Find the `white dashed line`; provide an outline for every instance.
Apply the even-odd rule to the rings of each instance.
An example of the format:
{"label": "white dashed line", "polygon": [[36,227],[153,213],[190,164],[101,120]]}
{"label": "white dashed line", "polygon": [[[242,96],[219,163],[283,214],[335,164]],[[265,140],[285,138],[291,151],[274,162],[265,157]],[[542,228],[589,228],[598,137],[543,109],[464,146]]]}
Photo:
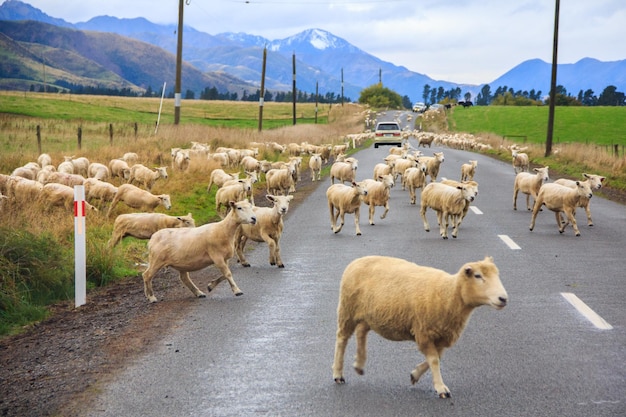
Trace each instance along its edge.
{"label": "white dashed line", "polygon": [[600,316],[596,313],[574,294],[572,293],[561,293],[561,295],[598,329],[607,330],[613,329],[613,327],[608,323]]}
{"label": "white dashed line", "polygon": [[483,214],[483,212],[481,210],[474,206],[470,206],[470,210],[476,214],[479,215]]}
{"label": "white dashed line", "polygon": [[511,238],[506,235],[498,235],[498,236],[510,249],[515,250],[519,250],[522,248],[516,244]]}

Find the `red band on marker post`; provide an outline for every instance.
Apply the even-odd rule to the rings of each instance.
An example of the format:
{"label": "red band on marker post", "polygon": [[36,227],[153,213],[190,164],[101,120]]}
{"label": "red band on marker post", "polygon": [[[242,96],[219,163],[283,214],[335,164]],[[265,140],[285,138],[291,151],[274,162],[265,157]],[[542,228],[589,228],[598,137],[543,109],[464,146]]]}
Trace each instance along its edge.
{"label": "red band on marker post", "polygon": [[[85,217],[85,201],[83,200],[81,201],[74,201],[74,216],[77,217]],[[81,203],[80,205],[78,204]]]}

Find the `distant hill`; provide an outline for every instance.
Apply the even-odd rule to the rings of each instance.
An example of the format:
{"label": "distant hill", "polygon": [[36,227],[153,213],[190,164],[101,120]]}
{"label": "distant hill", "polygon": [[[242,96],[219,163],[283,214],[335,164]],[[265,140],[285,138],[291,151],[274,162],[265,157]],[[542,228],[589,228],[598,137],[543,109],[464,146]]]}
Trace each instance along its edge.
{"label": "distant hill", "polygon": [[[186,26],[184,30],[183,60],[188,63],[183,72],[183,92],[188,89],[198,92],[208,86],[219,84],[218,89],[224,88],[254,91],[260,86],[263,47],[268,47],[266,85],[269,90],[292,90],[292,54],[296,55],[297,89],[309,93],[314,92],[317,83],[322,96],[327,92],[340,93],[343,73],[344,96],[357,100],[362,89],[379,81],[379,72],[385,86],[414,101],[423,101],[422,93],[425,85],[446,90],[459,87],[464,95],[468,91],[475,98],[483,85],[471,85],[433,79],[424,74],[418,73],[382,60],[321,29],[309,29],[284,39],[272,40],[244,33],[225,33],[210,35]],[[86,31],[83,36],[100,45],[95,39],[106,35],[98,32],[112,32],[122,36],[115,39],[117,46],[115,52],[105,47],[109,58],[94,61],[138,87],[150,85],[157,90],[165,80],[173,83],[172,62],[176,49],[176,25],[156,25],[143,18],[124,19],[108,16],[95,17],[86,22],[73,24],[47,16],[44,12],[18,0],[7,0],[0,7],[0,20],[34,20]],[[589,57],[576,63],[559,65],[557,83],[564,86],[570,94],[577,95],[580,90],[592,89],[597,96],[606,87],[613,84],[620,91],[626,91],[626,61],[602,62]],[[533,89],[547,96],[549,89],[551,64],[535,59],[520,64],[489,83],[492,92],[499,87],[506,86],[515,90],[529,91]],[[143,62],[135,57],[125,56],[128,51],[134,51],[135,45],[143,54]],[[123,36],[144,42],[122,47]],[[168,53],[148,49],[145,43],[153,45]],[[4,33],[3,27],[9,22],[0,22],[0,33]],[[89,51],[75,51],[80,55]],[[38,39],[46,45],[46,39]]]}

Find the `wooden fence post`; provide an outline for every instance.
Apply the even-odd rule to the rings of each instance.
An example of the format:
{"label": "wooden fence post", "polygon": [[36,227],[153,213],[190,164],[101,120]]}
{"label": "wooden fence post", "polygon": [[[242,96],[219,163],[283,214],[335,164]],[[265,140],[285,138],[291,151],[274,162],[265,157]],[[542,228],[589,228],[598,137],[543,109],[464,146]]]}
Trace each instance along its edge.
{"label": "wooden fence post", "polygon": [[37,125],[36,128],[36,133],[37,139],[38,149],[40,156],[42,153],[41,138],[41,134],[40,125]]}
{"label": "wooden fence post", "polygon": [[137,139],[138,133],[138,125],[136,121],[134,124],[134,130],[135,140]]}
{"label": "wooden fence post", "polygon": [[109,132],[110,142],[110,146],[112,146],[113,142],[113,126],[111,122],[109,125]]}
{"label": "wooden fence post", "polygon": [[82,144],[82,128],[83,127],[79,126],[77,131],[78,149],[81,150]]}

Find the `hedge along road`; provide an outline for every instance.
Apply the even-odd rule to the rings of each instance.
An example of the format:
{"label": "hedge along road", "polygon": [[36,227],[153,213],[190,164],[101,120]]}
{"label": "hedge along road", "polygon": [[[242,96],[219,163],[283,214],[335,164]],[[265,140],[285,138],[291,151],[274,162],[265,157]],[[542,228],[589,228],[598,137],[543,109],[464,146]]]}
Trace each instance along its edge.
{"label": "hedge along road", "polygon": [[[100,390],[87,416],[149,415],[154,416],[442,416],[613,416],[626,414],[626,354],[624,269],[626,212],[623,206],[597,198],[591,202],[596,226],[588,228],[582,210],[578,214],[582,237],[574,237],[571,227],[559,235],[552,212],[540,212],[534,232],[529,232],[530,213],[525,210],[512,211],[513,170],[510,165],[472,152],[433,148],[424,150],[427,155],[438,149],[446,153],[440,176],[458,179],[462,162],[478,159],[476,180],[480,183],[480,194],[460,229],[458,239],[442,240],[437,231],[435,213],[427,212],[432,232],[426,233],[419,218],[419,205],[410,206],[408,193],[398,185],[392,189],[391,209],[386,219],[381,220],[382,207],[377,209],[376,226],[367,225],[367,207],[363,206],[361,217],[362,236],[356,236],[351,214],[340,234],[332,234],[325,194],[330,181],[326,178],[298,208],[287,213],[282,243],[284,270],[268,265],[266,244],[248,252],[249,268],[232,263],[233,276],[245,295],[236,298],[223,282],[206,299],[202,299],[171,333],[163,335],[161,342]],[[339,281],[344,268],[354,258],[372,254],[395,256],[455,273],[464,263],[493,255],[511,303],[500,312],[485,306],[476,310],[459,342],[443,355],[442,375],[452,394],[452,399],[437,399],[429,372],[415,385],[410,384],[410,372],[423,358],[412,342],[389,342],[370,332],[364,377],[351,370],[355,344],[352,338],[346,351],[345,385],[335,385],[332,374]],[[563,292],[575,294],[614,327],[609,330],[598,330],[562,297]],[[371,178],[373,166],[388,153],[388,147],[371,148],[356,153],[359,163],[357,179]],[[522,249],[513,249],[498,236],[505,235]],[[216,274],[212,268],[199,275]]]}

